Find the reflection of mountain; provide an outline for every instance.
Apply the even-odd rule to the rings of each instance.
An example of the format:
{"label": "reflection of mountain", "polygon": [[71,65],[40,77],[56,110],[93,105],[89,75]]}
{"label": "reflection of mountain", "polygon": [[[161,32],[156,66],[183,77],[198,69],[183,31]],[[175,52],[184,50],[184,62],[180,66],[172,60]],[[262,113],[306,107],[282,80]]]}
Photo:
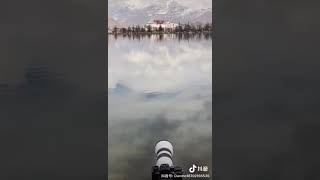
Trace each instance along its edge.
{"label": "reflection of mountain", "polygon": [[179,94],[179,92],[167,92],[169,93],[161,92],[138,92],[131,89],[123,84],[119,83],[118,82],[114,88],[109,88],[108,91],[108,95],[117,95],[121,96],[130,95],[134,96],[148,100],[152,100],[166,98],[170,98],[175,96]]}
{"label": "reflection of mountain", "polygon": [[108,89],[108,93],[117,94],[126,94],[132,92],[132,90],[126,86],[120,83],[117,83],[115,87],[114,88],[110,88]]}
{"label": "reflection of mountain", "polygon": [[181,5],[174,0],[154,0],[148,5],[141,7],[135,7],[125,3],[119,3],[118,0],[111,0],[107,2],[109,3],[108,16],[112,17],[118,21],[126,22],[128,24],[144,24],[151,20],[158,19],[168,20],[173,22],[180,23],[178,22],[185,23],[189,22],[194,23],[205,23],[212,22],[212,9],[210,8],[203,9],[197,10],[191,9]]}
{"label": "reflection of mountain", "polygon": [[153,92],[152,92],[148,92],[150,93],[144,93],[144,97],[147,99],[153,99],[168,98],[174,97],[179,94],[177,93],[179,92],[169,93]]}
{"label": "reflection of mountain", "polygon": [[127,96],[134,97],[139,99],[148,100],[158,100],[163,99],[178,98],[182,100],[183,99],[194,99],[192,98],[199,99],[211,99],[212,94],[211,89],[212,91],[212,86],[210,85],[196,86],[192,86],[186,89],[180,90],[181,91],[161,92],[143,92],[135,91],[131,89],[125,85],[121,83],[117,83],[115,87],[113,88],[109,88],[108,91],[108,95],[113,95],[118,96],[129,97]]}

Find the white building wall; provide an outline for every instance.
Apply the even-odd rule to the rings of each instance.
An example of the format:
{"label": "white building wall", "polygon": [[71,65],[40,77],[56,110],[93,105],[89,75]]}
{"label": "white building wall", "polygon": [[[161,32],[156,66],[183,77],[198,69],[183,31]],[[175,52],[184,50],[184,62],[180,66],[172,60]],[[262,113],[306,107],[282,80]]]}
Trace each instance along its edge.
{"label": "white building wall", "polygon": [[155,30],[160,28],[160,26],[166,30],[171,29],[173,29],[177,27],[178,25],[179,24],[168,22],[166,22],[162,24],[158,24],[153,22],[151,23],[147,23],[145,26],[146,30],[148,26],[151,26],[152,30]]}

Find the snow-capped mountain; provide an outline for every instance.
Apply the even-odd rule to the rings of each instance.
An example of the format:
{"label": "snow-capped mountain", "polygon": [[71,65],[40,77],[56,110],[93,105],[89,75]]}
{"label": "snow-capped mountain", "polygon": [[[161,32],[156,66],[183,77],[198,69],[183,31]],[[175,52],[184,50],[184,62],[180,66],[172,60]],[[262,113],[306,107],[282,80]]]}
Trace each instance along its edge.
{"label": "snow-capped mountain", "polygon": [[120,27],[120,28],[122,27],[126,27],[127,26],[123,23],[117,21],[110,17],[108,17],[108,27]]}
{"label": "snow-capped mountain", "polygon": [[185,23],[189,22],[192,23],[212,23],[212,8],[200,9],[192,9],[184,6],[180,4],[174,0],[151,0],[149,4],[138,6],[128,3],[131,1],[125,1],[124,3],[120,3],[116,0],[108,0],[108,15],[117,21],[125,23],[129,25],[138,24],[144,24],[152,20],[157,19],[167,20],[173,22],[180,23],[178,22]]}

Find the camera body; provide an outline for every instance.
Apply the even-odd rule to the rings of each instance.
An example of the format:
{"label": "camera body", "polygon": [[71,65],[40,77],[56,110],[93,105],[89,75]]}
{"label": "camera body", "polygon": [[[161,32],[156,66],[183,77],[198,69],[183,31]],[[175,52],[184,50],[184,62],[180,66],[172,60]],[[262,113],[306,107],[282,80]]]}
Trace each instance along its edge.
{"label": "camera body", "polygon": [[156,161],[156,165],[152,167],[152,180],[182,180],[181,174],[182,175],[183,173],[182,168],[178,166],[174,166],[173,163],[172,159],[173,155],[173,148],[172,144],[168,141],[160,141],[156,144],[155,148],[155,152],[157,160]]}
{"label": "camera body", "polygon": [[177,177],[177,175],[182,175],[183,173],[182,168],[181,168],[177,166],[176,167],[172,166],[171,167],[167,164],[164,164],[159,167],[160,166],[153,166],[152,173],[152,180],[182,180],[182,178],[181,176]]}

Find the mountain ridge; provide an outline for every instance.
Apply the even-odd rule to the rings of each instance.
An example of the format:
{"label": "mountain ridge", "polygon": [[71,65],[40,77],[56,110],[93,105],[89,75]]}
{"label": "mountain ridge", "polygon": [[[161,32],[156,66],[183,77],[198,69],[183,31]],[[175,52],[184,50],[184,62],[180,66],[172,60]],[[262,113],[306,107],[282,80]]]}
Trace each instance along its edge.
{"label": "mountain ridge", "polygon": [[155,19],[160,19],[169,21],[177,23],[203,23],[201,24],[208,23],[212,23],[212,12],[213,14],[212,8],[192,9],[187,7],[180,4],[174,0],[153,0],[150,4],[141,7],[137,7],[129,4],[123,3],[124,4],[119,3],[115,0],[110,0],[108,8],[108,16],[113,18],[116,22],[123,22],[128,25],[142,25],[146,23]]}
{"label": "mountain ridge", "polygon": [[119,28],[124,27],[126,27],[126,24],[121,22],[117,21],[111,17],[108,17],[108,27],[121,27]]}

